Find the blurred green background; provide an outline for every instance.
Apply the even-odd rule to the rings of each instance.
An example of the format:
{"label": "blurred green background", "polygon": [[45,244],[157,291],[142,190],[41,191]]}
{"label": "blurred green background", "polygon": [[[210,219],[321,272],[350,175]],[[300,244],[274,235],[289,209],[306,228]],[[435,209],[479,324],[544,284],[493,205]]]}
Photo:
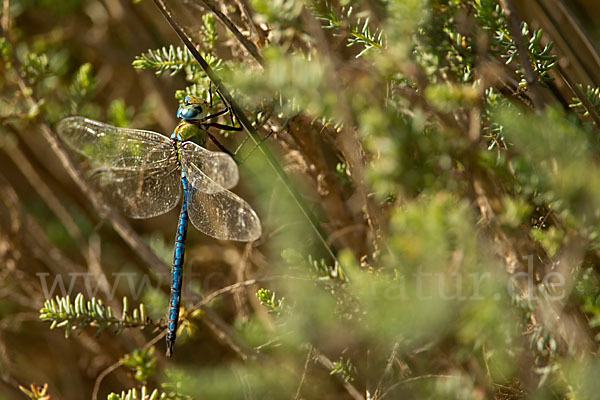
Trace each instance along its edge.
{"label": "blurred green background", "polygon": [[[593,1],[440,0],[418,1],[183,0],[163,2],[114,0],[62,1],[2,0],[0,48],[0,399],[166,398],[181,399],[598,399],[600,300],[600,182],[599,178],[600,66],[598,11]],[[239,163],[241,183],[233,190],[251,204],[263,222],[263,237],[251,244],[214,240],[191,228],[188,233],[180,326],[174,357],[163,356],[173,244],[179,209],[148,220],[130,220],[108,207],[83,172],[86,163],[64,147],[54,128],[63,117],[81,115],[118,126],[151,130],[170,136],[177,123],[176,110],[186,93],[213,100],[215,111],[226,108],[211,84],[158,9],[168,10],[223,82],[262,138],[265,151],[274,154],[275,164],[242,132],[210,130]],[[226,114],[218,122],[231,123]]]}

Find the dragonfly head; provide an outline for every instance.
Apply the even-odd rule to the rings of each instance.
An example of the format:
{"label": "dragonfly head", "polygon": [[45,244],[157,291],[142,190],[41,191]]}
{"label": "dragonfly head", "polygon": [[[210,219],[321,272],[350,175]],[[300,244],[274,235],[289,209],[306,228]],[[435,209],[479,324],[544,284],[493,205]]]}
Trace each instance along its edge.
{"label": "dragonfly head", "polygon": [[202,100],[190,95],[187,95],[183,103],[179,107],[177,113],[177,117],[186,121],[190,121],[191,122],[201,120],[206,117],[206,109],[205,105],[206,103]]}

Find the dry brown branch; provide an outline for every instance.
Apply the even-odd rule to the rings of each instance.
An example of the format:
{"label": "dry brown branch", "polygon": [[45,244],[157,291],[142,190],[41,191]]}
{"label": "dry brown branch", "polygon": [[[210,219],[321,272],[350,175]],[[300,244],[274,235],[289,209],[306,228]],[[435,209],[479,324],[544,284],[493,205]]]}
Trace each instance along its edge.
{"label": "dry brown branch", "polygon": [[227,28],[239,42],[242,47],[254,58],[259,65],[263,66],[263,60],[255,44],[249,40],[241,33],[233,22],[223,13],[219,9],[215,3],[211,0],[184,0],[184,4],[188,4],[197,9],[200,7],[195,2],[200,2],[205,7],[214,13],[217,17]]}
{"label": "dry brown branch", "polygon": [[383,380],[389,375],[391,371],[398,352],[399,344],[397,341],[394,345],[384,371],[380,378],[372,398],[372,400],[379,400],[382,396]]}
{"label": "dry brown branch", "polygon": [[257,353],[236,334],[227,323],[225,323],[219,315],[211,309],[207,307],[202,307],[204,314],[201,321],[214,333],[218,340],[234,352],[244,361],[256,357]]}
{"label": "dry brown branch", "polygon": [[97,400],[101,382],[105,379],[104,378],[117,369],[122,365],[122,361],[117,361],[102,371],[97,377],[95,381],[93,390],[92,394],[92,398],[93,400]]}
{"label": "dry brown branch", "polygon": [[[28,181],[34,189],[38,192],[40,197],[56,215],[74,240],[85,255],[87,246],[85,244],[83,236],[79,228],[71,216],[50,188],[35,170],[27,158],[16,145],[12,145],[8,143],[4,143],[2,147],[4,148],[5,152]],[[8,126],[14,135],[20,134],[13,128]]]}
{"label": "dry brown branch", "polygon": [[582,90],[580,88],[578,84],[573,81],[569,74],[565,73],[565,72],[559,63],[556,68],[560,76],[569,88],[573,94],[573,96],[578,98],[582,103],[588,113],[595,123],[600,130],[600,116],[593,105]]}
{"label": "dry brown branch", "polygon": [[507,16],[508,23],[511,34],[517,48],[518,53],[521,65],[524,70],[528,88],[531,92],[535,108],[539,112],[543,111],[545,107],[545,104],[539,88],[536,75],[532,67],[527,46],[525,44],[523,36],[521,32],[521,19],[515,6],[512,0],[502,0],[505,5],[505,9]]}
{"label": "dry brown branch", "polygon": [[[376,207],[369,191],[365,178],[365,155],[360,141],[355,130],[347,126],[357,126],[350,105],[345,102],[346,96],[342,95],[344,91],[344,85],[338,79],[340,73],[331,75],[327,82],[332,89],[334,93],[340,93],[338,107],[340,113],[347,124],[342,127],[336,140],[337,146],[343,155],[348,167],[353,182],[357,191],[361,197],[365,207],[366,212],[365,216],[372,234],[373,245],[376,253],[381,246],[382,236],[382,216],[379,207]],[[331,65],[327,70],[338,72],[342,70],[336,57],[336,52],[332,51],[319,23],[312,14],[305,11],[302,16],[316,41],[316,45],[322,57],[326,57],[327,63]]]}
{"label": "dry brown branch", "polygon": [[234,0],[238,7],[242,12],[242,14],[250,28],[251,32],[255,35],[259,48],[266,42],[266,36],[261,27],[254,21],[251,10],[246,0]]}
{"label": "dry brown branch", "polygon": [[[329,371],[333,370],[333,362],[328,358],[313,347],[309,346],[312,352],[313,356],[315,360]],[[345,389],[352,398],[356,400],[365,400],[365,398],[351,383],[346,381],[342,377],[338,376],[339,381],[341,382]]]}

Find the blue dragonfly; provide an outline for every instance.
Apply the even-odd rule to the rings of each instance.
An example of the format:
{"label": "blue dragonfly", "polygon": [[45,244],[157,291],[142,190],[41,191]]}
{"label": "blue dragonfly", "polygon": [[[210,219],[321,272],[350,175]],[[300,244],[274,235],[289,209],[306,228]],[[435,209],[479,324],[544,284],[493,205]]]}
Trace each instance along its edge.
{"label": "blue dragonfly", "polygon": [[223,110],[209,115],[208,103],[188,95],[178,109],[177,117],[181,119],[170,138],[155,132],[135,129],[120,128],[79,116],[63,119],[57,126],[58,134],[68,146],[87,160],[84,166],[105,201],[131,218],[149,218],[168,212],[178,204],[183,191],[183,198],[176,235],[171,277],[171,290],[169,306],[166,355],[170,357],[173,353],[179,315],[186,234],[189,220],[201,232],[218,239],[240,241],[255,241],[261,236],[261,223],[256,213],[247,202],[228,190],[238,183],[238,168],[232,157],[226,153],[210,151],[203,147],[210,136],[208,128],[212,126],[224,129],[229,127],[211,121],[229,110]]}

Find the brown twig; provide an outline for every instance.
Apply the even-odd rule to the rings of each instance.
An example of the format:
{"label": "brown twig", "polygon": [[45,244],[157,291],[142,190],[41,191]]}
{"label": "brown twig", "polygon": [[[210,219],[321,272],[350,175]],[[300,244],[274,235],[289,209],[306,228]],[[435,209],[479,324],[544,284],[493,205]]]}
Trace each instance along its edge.
{"label": "brown twig", "polygon": [[1,25],[2,29],[5,34],[9,34],[8,33],[10,26],[10,0],[4,0],[3,5],[3,9]]}
{"label": "brown twig", "polygon": [[[315,360],[329,371],[333,370],[333,362],[324,355],[314,348],[315,347],[310,346],[314,355]],[[365,398],[351,383],[346,381],[341,377],[337,376],[340,381],[346,390],[354,400],[365,400]]]}
{"label": "brown twig", "polygon": [[385,378],[390,372],[396,358],[397,352],[399,347],[399,343],[397,341],[394,345],[384,371],[378,383],[373,396],[372,400],[378,400],[382,397],[381,394],[382,390],[383,382]]}
{"label": "brown twig", "polygon": [[[59,219],[69,234],[77,243],[85,255],[87,247],[82,234],[79,228],[69,213],[50,188],[35,170],[27,158],[16,145],[11,145],[5,142],[1,147],[5,148],[5,152],[38,194]],[[6,127],[16,135],[20,134],[10,124]]]}
{"label": "brown twig", "polygon": [[524,70],[528,89],[532,92],[532,98],[536,111],[540,112],[544,110],[545,104],[539,88],[536,75],[532,67],[528,49],[525,44],[523,36],[521,32],[521,19],[515,6],[512,0],[503,0],[508,21],[509,29],[516,45],[521,65]]}
{"label": "brown twig", "polygon": [[95,381],[93,390],[92,395],[92,400],[97,400],[101,382],[104,378],[122,365],[122,361],[118,361],[108,367],[99,374]]}
{"label": "brown twig", "polygon": [[228,324],[224,322],[216,312],[207,307],[203,307],[204,314],[202,320],[202,321],[215,335],[220,341],[232,350],[244,361],[257,356],[256,351],[235,334]]}
{"label": "brown twig", "polygon": [[14,189],[6,179],[0,173],[0,200],[10,209],[12,221],[11,234],[18,235],[18,242],[21,248],[28,250],[28,255],[45,261],[49,269],[58,274],[64,271],[71,272],[84,271],[83,266],[76,264],[62,254],[60,250],[54,246],[47,236],[46,232],[39,225],[36,220],[21,209],[18,197]]}
{"label": "brown twig", "polygon": [[304,366],[302,375],[294,398],[296,400],[300,400],[300,393],[301,389],[306,377],[309,363],[312,357],[313,352],[312,347],[309,347]]}
{"label": "brown twig", "polygon": [[[377,252],[381,247],[383,238],[382,233],[382,217],[380,208],[375,206],[372,198],[369,194],[365,176],[365,158],[362,145],[354,129],[344,125],[338,135],[337,144],[342,153],[350,171],[352,179],[358,193],[361,197],[366,211],[365,216],[373,236],[373,244]],[[320,52],[331,65],[331,69],[335,71],[341,71],[339,63],[334,55],[336,54],[330,47],[321,26],[312,13],[305,10],[301,15],[315,38]],[[344,100],[347,96],[339,95],[338,109],[346,122],[351,126],[357,126],[351,106]],[[343,93],[344,89],[338,78],[338,74],[334,74],[327,82],[335,93]]]}
{"label": "brown twig", "polygon": [[254,59],[262,66],[264,62],[255,44],[251,42],[240,32],[236,26],[226,15],[221,12],[216,4],[211,0],[192,0],[194,1],[185,0],[183,4],[189,4],[198,9],[199,5],[195,2],[200,2],[207,8],[213,12],[217,17],[229,30]]}
{"label": "brown twig", "polygon": [[558,63],[557,66],[557,70],[559,74],[563,80],[567,85],[572,92],[574,96],[578,98],[582,103],[588,113],[595,123],[597,128],[600,129],[600,116],[591,102],[580,88],[578,84],[566,73]]}
{"label": "brown twig", "polygon": [[261,46],[265,42],[266,38],[265,34],[258,24],[253,20],[251,11],[246,1],[247,0],[234,0],[240,10],[241,10],[242,14],[247,20],[251,30],[256,36],[259,42],[258,45]]}
{"label": "brown twig", "polygon": [[291,276],[284,275],[282,276],[275,276],[260,278],[252,279],[240,282],[226,286],[220,289],[214,291],[209,294],[198,303],[188,309],[190,313],[207,305],[215,299],[220,296],[226,294],[231,293],[241,288],[251,286],[261,282],[265,282],[277,280],[302,280],[311,281],[310,279],[306,278]]}
{"label": "brown twig", "polygon": [[[253,247],[253,243],[246,243],[242,255],[241,260],[235,264],[234,268],[235,272],[235,280],[239,282],[245,279],[247,271],[250,266],[250,257]],[[239,318],[247,322],[250,318],[247,300],[246,291],[238,290],[234,290],[232,294],[236,310]]]}
{"label": "brown twig", "polygon": [[8,210],[11,220],[9,229],[11,235],[17,235],[22,228],[22,222],[20,217],[21,209],[19,199],[16,192],[5,177],[0,172],[0,200]]}
{"label": "brown twig", "polygon": [[427,379],[460,379],[460,376],[450,375],[443,375],[427,374],[406,379],[393,385],[387,390],[383,394],[380,398],[381,399],[385,398],[390,392],[400,386],[414,382]]}
{"label": "brown twig", "polygon": [[251,286],[256,284],[261,280],[255,279],[251,279],[245,281],[234,283],[236,284],[229,285],[217,290],[216,290],[208,295],[197,304],[190,308],[190,311],[193,311],[202,307],[203,307],[211,302],[216,298],[224,294],[235,292],[237,290],[244,287]]}

